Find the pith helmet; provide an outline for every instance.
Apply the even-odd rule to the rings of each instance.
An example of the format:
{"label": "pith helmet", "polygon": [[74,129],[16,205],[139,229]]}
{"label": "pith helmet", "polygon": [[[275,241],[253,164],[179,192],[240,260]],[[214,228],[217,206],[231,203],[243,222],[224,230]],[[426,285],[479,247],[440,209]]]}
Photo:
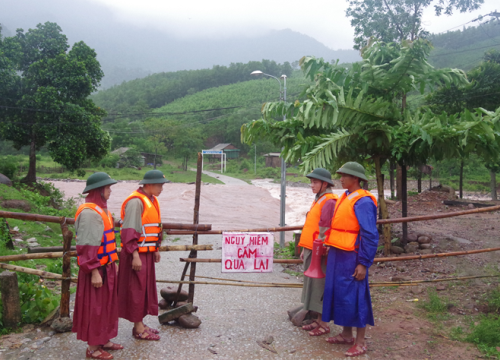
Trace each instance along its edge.
{"label": "pith helmet", "polygon": [[153,184],[166,183],[170,182],[170,181],[166,179],[164,174],[161,171],[157,170],[151,170],[147,172],[146,172],[144,176],[143,180],[140,181],[139,184]]}
{"label": "pith helmet", "polygon": [[307,175],[306,176],[306,177],[311,179],[311,178],[319,180],[326,182],[331,185],[334,185],[331,174],[329,171],[323,168],[317,168]]}
{"label": "pith helmet", "polygon": [[86,182],[86,187],[82,193],[84,194],[90,191],[91,190],[99,188],[104,186],[116,184],[118,182],[117,181],[111,178],[107,173],[103,172],[97,172],[89,176]]}
{"label": "pith helmet", "polygon": [[341,168],[336,171],[336,173],[343,174],[351,175],[359,178],[363,180],[368,181],[368,180],[365,174],[365,170],[363,166],[360,164],[356,162],[346,162]]}

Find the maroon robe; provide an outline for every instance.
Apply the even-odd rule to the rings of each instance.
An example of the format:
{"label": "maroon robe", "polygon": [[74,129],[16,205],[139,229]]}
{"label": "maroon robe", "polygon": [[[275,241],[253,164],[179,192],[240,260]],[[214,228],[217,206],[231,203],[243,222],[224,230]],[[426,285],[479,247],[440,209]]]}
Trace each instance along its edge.
{"label": "maroon robe", "polygon": [[[101,265],[97,257],[99,246],[92,246],[88,245],[80,246],[76,245],[80,263],[73,319],[73,325],[72,332],[77,332],[77,339],[85,341],[91,346],[104,345],[111,339],[117,336],[118,330],[118,308],[116,305],[118,301],[117,295],[118,283],[115,263],[108,264],[105,267]],[[92,271],[94,268],[98,268],[104,284],[99,288],[95,288],[91,283]]]}
{"label": "maroon robe", "polygon": [[[120,270],[118,276],[119,311],[118,309],[119,316],[132,322],[141,322],[146,315],[158,316],[158,301],[155,270],[155,255],[153,252],[139,253],[142,265],[140,272],[132,269],[133,252],[138,249],[138,240],[142,234],[131,228],[127,228],[121,230],[121,244],[122,250],[119,255],[120,265]],[[141,188],[137,190],[144,194]]]}

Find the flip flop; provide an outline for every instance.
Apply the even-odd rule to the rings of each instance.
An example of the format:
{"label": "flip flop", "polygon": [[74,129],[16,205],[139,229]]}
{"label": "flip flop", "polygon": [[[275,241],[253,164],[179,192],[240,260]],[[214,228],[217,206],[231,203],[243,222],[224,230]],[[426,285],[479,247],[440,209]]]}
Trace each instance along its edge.
{"label": "flip flop", "polygon": [[[315,329],[319,327],[320,326],[318,322],[315,320],[313,320],[313,322],[307,325],[302,326],[302,329],[308,331],[310,331]],[[316,324],[316,326],[312,326],[315,324]]]}
{"label": "flip flop", "polygon": [[122,345],[114,343],[113,342],[111,346],[102,346],[102,349],[105,350],[120,350],[124,348]]}
{"label": "flip flop", "polygon": [[[354,357],[366,354],[367,350],[367,348],[366,346],[362,346],[355,344],[345,353],[345,356],[350,357]],[[358,351],[358,347],[362,349]]]}
{"label": "flip flop", "polygon": [[325,335],[330,333],[330,329],[329,327],[325,327],[321,325],[320,325],[311,331],[309,333],[310,336],[318,336]]}
{"label": "flip flop", "polygon": [[[331,344],[354,344],[354,338],[348,339],[345,338],[341,335],[343,334],[339,334],[334,337],[330,337],[326,339],[327,342]],[[338,339],[339,336],[342,339]]]}

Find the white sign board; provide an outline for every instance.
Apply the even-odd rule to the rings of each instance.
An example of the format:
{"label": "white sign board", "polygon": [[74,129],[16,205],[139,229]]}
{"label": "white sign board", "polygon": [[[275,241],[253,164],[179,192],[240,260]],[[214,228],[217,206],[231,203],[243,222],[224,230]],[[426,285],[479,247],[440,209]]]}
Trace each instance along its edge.
{"label": "white sign board", "polygon": [[202,150],[202,154],[221,154],[224,152],[221,150]]}
{"label": "white sign board", "polygon": [[270,233],[261,232],[251,233],[241,233],[227,232],[222,234],[222,272],[273,272],[273,266],[274,236]]}

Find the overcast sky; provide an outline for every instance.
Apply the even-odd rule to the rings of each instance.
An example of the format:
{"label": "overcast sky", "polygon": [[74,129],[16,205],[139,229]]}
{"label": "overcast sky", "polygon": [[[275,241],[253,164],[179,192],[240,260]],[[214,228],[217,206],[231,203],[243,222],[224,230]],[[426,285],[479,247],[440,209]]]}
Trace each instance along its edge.
{"label": "overcast sky", "polygon": [[[308,2],[273,0],[238,1],[232,0],[188,0],[176,1],[154,0],[88,0],[88,1],[108,6],[118,21],[148,28],[152,26],[175,36],[191,38],[210,37],[254,36],[273,30],[291,29],[309,35],[333,49],[350,49],[353,44],[353,30],[345,14],[348,1],[334,0],[319,0]],[[465,23],[500,8],[498,0],[485,0],[480,10],[470,13],[456,13],[450,16],[435,17],[430,6],[423,19],[426,29],[432,32],[442,32]]]}

